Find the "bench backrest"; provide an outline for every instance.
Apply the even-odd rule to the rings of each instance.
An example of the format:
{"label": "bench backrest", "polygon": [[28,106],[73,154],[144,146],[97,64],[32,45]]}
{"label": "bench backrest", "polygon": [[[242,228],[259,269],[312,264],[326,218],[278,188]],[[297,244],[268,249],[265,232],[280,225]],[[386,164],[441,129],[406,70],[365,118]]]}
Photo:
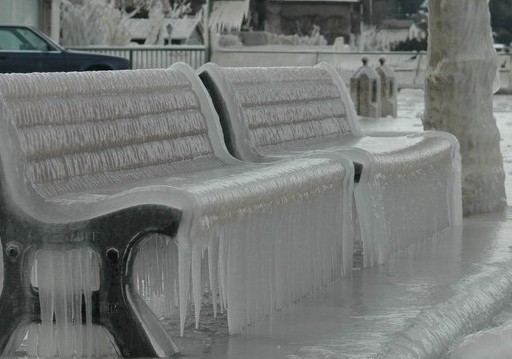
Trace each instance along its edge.
{"label": "bench backrest", "polygon": [[228,148],[234,156],[244,160],[257,161],[264,155],[280,154],[284,147],[291,149],[332,139],[337,139],[348,134],[360,135],[361,131],[357,122],[355,110],[347,90],[338,73],[330,65],[323,63],[313,67],[221,67],[209,62],[199,70],[199,74],[210,94],[220,118]]}
{"label": "bench backrest", "polygon": [[[203,86],[192,68],[184,64],[177,64],[168,69],[138,70],[72,73],[0,74],[0,154],[2,162],[3,189],[22,193],[31,187],[44,197],[85,190],[99,186],[112,185],[118,182],[140,180],[148,177],[218,166],[226,159],[230,157],[222,141],[222,133],[211,102]],[[25,188],[18,187],[20,182],[25,184]]]}

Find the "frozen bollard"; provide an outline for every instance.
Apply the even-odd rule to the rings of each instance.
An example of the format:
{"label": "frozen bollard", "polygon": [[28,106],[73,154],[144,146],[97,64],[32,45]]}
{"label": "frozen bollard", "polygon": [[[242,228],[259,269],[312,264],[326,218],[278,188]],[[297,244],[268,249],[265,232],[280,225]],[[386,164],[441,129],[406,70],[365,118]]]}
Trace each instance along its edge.
{"label": "frozen bollard", "polygon": [[389,67],[385,62],[386,61],[384,57],[379,58],[380,66],[376,70],[380,77],[381,81],[380,91],[381,97],[381,116],[384,117],[388,116],[397,117],[397,91],[396,78],[394,70]]}
{"label": "frozen bollard", "polygon": [[351,96],[359,116],[368,117],[381,117],[381,107],[380,78],[379,74],[373,68],[368,65],[368,58],[364,57],[362,59],[363,64],[350,79],[350,88]]}

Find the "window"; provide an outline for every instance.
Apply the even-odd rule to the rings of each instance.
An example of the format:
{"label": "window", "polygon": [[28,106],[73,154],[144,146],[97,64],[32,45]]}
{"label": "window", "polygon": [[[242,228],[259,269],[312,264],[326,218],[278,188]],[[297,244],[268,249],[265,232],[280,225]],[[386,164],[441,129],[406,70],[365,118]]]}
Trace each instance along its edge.
{"label": "window", "polygon": [[57,51],[54,47],[36,34],[28,29],[22,28],[5,28],[0,30],[0,49],[4,50],[19,51]]}
{"label": "window", "polygon": [[0,49],[3,50],[13,50],[17,51],[20,50],[22,43],[19,38],[16,37],[13,32],[9,29],[0,29]]}
{"label": "window", "polygon": [[28,29],[21,28],[23,29],[17,29],[17,32],[22,39],[23,37],[23,48],[19,49],[25,50],[48,51],[55,51],[55,48],[41,38],[36,34]]}

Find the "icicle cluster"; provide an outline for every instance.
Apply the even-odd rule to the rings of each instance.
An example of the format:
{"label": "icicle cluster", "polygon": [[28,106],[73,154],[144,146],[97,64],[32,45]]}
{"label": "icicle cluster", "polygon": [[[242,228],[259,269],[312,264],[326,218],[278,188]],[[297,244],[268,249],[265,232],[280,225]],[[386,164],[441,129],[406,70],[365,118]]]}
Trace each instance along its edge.
{"label": "icicle cluster", "polygon": [[179,315],[179,301],[178,292],[179,288],[178,263],[178,256],[177,245],[172,238],[161,235],[153,235],[149,237],[140,245],[133,269],[134,283],[138,292],[148,305],[159,318],[169,318],[175,315]]}
{"label": "icicle cluster", "polygon": [[[196,326],[198,326],[203,294],[208,291],[212,296],[214,312],[227,310],[230,333],[239,333],[248,325],[320,289],[328,283],[350,272],[352,263],[351,209],[344,195],[344,167],[334,162],[314,159],[303,159],[267,165],[265,172],[257,165],[241,174],[206,180],[199,186],[189,183],[183,186],[191,193],[195,193],[199,200],[196,221],[192,228],[190,242],[180,244],[179,233],[177,243],[166,238],[146,240],[136,260],[136,287],[155,312],[162,316],[173,315],[179,307],[182,333],[189,297],[188,282],[192,283],[190,294],[194,307]],[[186,267],[182,277],[176,276],[177,261]],[[177,296],[176,288],[183,292]],[[276,173],[287,173],[283,177]],[[180,245],[186,248],[180,252]]]}
{"label": "icicle cluster", "polygon": [[[299,201],[291,201],[276,208],[263,208],[248,214],[240,214],[220,224],[215,225],[206,250],[198,246],[193,249],[193,296],[196,312],[196,320],[198,320],[201,297],[200,279],[209,281],[213,299],[219,293],[219,308],[228,308],[228,323],[230,333],[238,333],[248,325],[268,315],[277,309],[282,309],[303,297],[313,293],[332,281],[340,278],[343,273],[341,261],[343,257],[342,240],[341,202],[339,196],[331,191]],[[209,278],[201,278],[200,259],[206,257],[209,269]]]}
{"label": "icicle cluster", "polygon": [[38,289],[41,312],[41,323],[30,325],[27,340],[27,355],[33,357],[69,357],[73,356],[82,357],[100,356],[113,353],[113,348],[110,339],[103,328],[93,325],[92,312],[92,292],[99,289],[99,267],[98,260],[91,249],[83,248],[68,251],[46,250],[37,251],[32,274],[32,285]]}
{"label": "icicle cluster", "polygon": [[391,138],[379,140],[380,144],[372,144],[370,140],[365,143],[365,149],[377,148],[383,145],[387,148],[387,152],[373,157],[368,181],[360,183],[356,188],[356,204],[364,245],[364,264],[368,266],[386,263],[391,257],[404,250],[410,245],[433,237],[441,231],[461,224],[461,214],[460,185],[458,185],[460,166],[454,159],[454,149],[448,141],[440,141],[434,137],[428,138],[417,137],[406,139],[416,149],[416,154],[406,155],[398,148],[402,145]]}

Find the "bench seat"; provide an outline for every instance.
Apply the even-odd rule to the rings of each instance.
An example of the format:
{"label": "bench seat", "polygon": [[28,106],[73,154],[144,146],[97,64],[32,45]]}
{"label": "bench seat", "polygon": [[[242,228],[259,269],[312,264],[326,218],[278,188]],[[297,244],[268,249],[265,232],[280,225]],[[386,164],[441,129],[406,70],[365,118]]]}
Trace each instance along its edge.
{"label": "bench seat", "polygon": [[[351,201],[353,170],[351,163],[312,158],[292,159],[278,163],[260,164],[246,163],[231,157],[222,141],[220,125],[210,99],[195,72],[186,64],[175,64],[170,69],[104,72],[8,75],[0,76],[0,146],[2,197],[0,223],[0,239],[3,251],[4,282],[0,299],[0,313],[11,318],[9,325],[0,324],[0,350],[3,354],[16,350],[16,327],[39,321],[44,314],[36,309],[39,299],[23,276],[31,267],[29,259],[40,249],[64,250],[81,246],[91,247],[99,259],[101,283],[98,292],[85,294],[100,297],[92,321],[108,328],[123,356],[168,356],[177,350],[136,292],[138,273],[132,273],[141,250],[137,245],[155,233],[167,236],[178,251],[178,273],[165,273],[165,266],[160,267],[153,281],[178,278],[180,327],[183,334],[190,294],[193,298],[197,322],[206,281],[216,303],[218,294],[222,308],[227,308],[230,333],[236,333],[252,322],[290,304],[351,270]],[[16,310],[19,301],[32,303],[21,313]],[[18,254],[11,247],[15,241]]]}
{"label": "bench seat", "polygon": [[[315,285],[321,287],[352,272],[352,231],[350,219],[350,206],[344,204],[350,196],[352,185],[349,178],[353,177],[350,164],[322,159],[288,159],[276,164],[255,165],[248,163],[231,164],[216,168],[177,174],[130,183],[101,187],[81,192],[66,193],[44,199],[48,214],[53,208],[57,217],[71,219],[75,215],[87,218],[93,213],[109,213],[126,205],[137,206],[152,204],[173,207],[183,213],[176,235],[179,250],[183,252],[180,256],[180,285],[182,326],[184,326],[188,299],[189,267],[194,256],[200,258],[209,246],[216,245],[210,251],[218,252],[220,243],[211,241],[226,240],[228,246],[247,246],[249,241],[269,241],[282,230],[271,228],[256,235],[245,234],[239,238],[229,231],[236,232],[241,224],[249,225],[257,220],[262,225],[278,227],[280,223],[274,220],[274,216],[286,216],[290,206],[298,206],[302,212],[295,214],[305,221],[300,235],[282,233],[280,241],[291,247],[303,241],[310,242],[301,251],[305,261],[312,251],[322,259],[313,267],[306,263],[285,276],[299,281],[314,272],[321,278]],[[238,333],[249,324],[260,318],[263,312],[248,322],[246,310],[238,307],[236,297],[244,286],[251,290],[246,294],[262,305],[265,300],[259,296],[272,296],[274,309],[282,309],[299,298],[311,293],[314,287],[306,286],[297,293],[281,298],[271,290],[284,278],[274,278],[277,273],[269,273],[270,280],[257,289],[242,276],[235,279],[222,278],[222,287],[212,288],[215,296],[220,289],[224,300],[223,307],[228,309],[229,333]],[[240,258],[247,257],[242,261],[230,260],[229,269],[227,260],[210,257],[213,253],[207,253],[209,261],[215,261],[214,273],[241,273],[247,265],[257,266],[256,257],[239,253]],[[193,296],[198,321],[202,295],[201,262],[197,261],[193,269],[192,283],[196,286]],[[272,253],[272,244],[259,249],[258,259],[259,263],[269,260],[272,267],[286,266],[284,259]],[[321,250],[314,248],[318,243],[309,239],[327,231],[328,235],[320,241],[325,243]],[[334,215],[318,214],[318,209],[331,208]],[[208,286],[221,286],[220,280],[214,277]],[[288,249],[287,254],[293,257],[293,250]],[[43,220],[52,220],[44,215]],[[309,203],[305,208],[302,203]]]}
{"label": "bench seat", "polygon": [[245,161],[266,162],[292,157],[310,157],[336,159],[349,159],[357,166],[362,165],[362,171],[355,187],[355,203],[364,253],[365,266],[385,263],[396,253],[425,238],[430,238],[443,229],[461,224],[462,219],[460,185],[460,159],[458,142],[451,134],[433,131],[414,134],[394,134],[388,133],[365,135],[360,128],[354,107],[347,90],[338,73],[330,65],[323,63],[313,67],[222,67],[209,62],[198,70],[200,77],[211,95],[220,118],[227,147],[234,156]]}

